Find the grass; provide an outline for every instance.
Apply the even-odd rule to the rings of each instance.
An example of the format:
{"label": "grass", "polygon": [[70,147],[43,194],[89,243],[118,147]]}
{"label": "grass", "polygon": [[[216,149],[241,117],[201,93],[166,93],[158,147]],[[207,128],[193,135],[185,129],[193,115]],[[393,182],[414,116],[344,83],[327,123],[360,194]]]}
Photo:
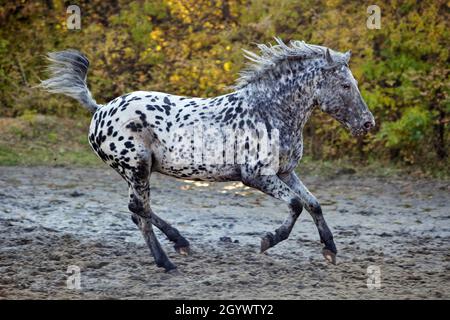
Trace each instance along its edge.
{"label": "grass", "polygon": [[378,177],[409,176],[415,178],[429,178],[448,179],[450,176],[449,167],[442,164],[436,164],[433,166],[422,167],[418,166],[407,166],[398,164],[384,160],[374,159],[362,162],[353,160],[348,158],[343,158],[335,160],[315,160],[308,156],[304,156],[297,169],[298,174],[304,174],[326,176],[332,177],[341,174],[346,174],[350,173],[360,176]]}
{"label": "grass", "polygon": [[[39,115],[30,113],[17,118],[0,118],[0,165],[7,166],[36,166],[34,165],[93,167],[105,165],[92,150],[87,141],[88,130],[90,122],[90,118],[73,119]],[[306,154],[297,169],[300,174],[331,176],[342,173],[353,173],[357,175],[392,177],[396,175],[403,176],[407,175],[419,178],[424,177],[434,177],[444,179],[449,179],[450,175],[448,163],[435,163],[424,166],[405,166],[378,159],[370,160],[363,163],[344,158],[336,160],[314,160]]]}
{"label": "grass", "polygon": [[87,139],[88,130],[90,119],[65,119],[49,116],[28,114],[18,118],[0,118],[0,165],[14,166],[12,165],[23,166],[43,165],[58,166],[97,166],[102,164],[102,161],[94,154],[89,145]]}

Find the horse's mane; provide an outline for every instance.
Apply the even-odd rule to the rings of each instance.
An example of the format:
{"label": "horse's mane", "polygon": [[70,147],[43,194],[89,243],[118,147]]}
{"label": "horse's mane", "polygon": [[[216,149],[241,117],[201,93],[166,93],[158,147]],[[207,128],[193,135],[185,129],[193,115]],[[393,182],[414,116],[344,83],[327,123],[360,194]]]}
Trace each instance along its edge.
{"label": "horse's mane", "polygon": [[[289,59],[302,60],[325,57],[328,48],[323,46],[314,45],[308,44],[303,41],[290,41],[288,46],[279,38],[275,37],[276,45],[257,44],[257,46],[260,51],[259,55],[253,52],[244,49],[244,56],[251,61],[245,69],[239,73],[239,76],[234,87],[239,89],[244,87],[258,79],[264,74],[271,70],[281,62]],[[342,61],[342,54],[329,49],[330,53],[336,62]]]}

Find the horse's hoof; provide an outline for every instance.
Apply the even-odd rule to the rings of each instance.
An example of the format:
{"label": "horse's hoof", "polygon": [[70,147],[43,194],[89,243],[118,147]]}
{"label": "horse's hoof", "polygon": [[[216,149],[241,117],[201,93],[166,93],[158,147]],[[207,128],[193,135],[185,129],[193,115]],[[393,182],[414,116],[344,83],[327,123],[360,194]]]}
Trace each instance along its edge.
{"label": "horse's hoof", "polygon": [[326,248],[325,247],[322,251],[322,253],[324,257],[326,260],[334,265],[336,264],[336,254],[334,253],[330,250]]}
{"label": "horse's hoof", "polygon": [[179,247],[174,249],[181,255],[185,256],[189,256],[191,254],[190,247],[189,246],[185,247]]}
{"label": "horse's hoof", "polygon": [[261,239],[261,244],[260,253],[263,253],[268,250],[271,246],[271,238],[267,235]]}

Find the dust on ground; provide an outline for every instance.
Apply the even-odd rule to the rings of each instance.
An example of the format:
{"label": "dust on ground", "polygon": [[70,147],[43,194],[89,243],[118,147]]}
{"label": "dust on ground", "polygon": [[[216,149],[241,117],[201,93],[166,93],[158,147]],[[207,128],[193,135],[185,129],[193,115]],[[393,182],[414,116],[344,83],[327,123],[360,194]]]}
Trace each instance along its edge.
{"label": "dust on ground", "polygon": [[[304,210],[289,239],[262,254],[258,253],[260,237],[279,226],[288,213],[286,205],[239,183],[211,183],[182,181],[156,174],[152,175],[152,209],[173,224],[191,243],[192,253],[189,257],[179,256],[161,233],[157,234],[164,248],[180,271],[180,275],[169,274],[156,267],[140,233],[132,222],[127,209],[127,186],[116,173],[108,168],[98,169],[33,167],[0,167],[0,299],[339,299],[450,299],[450,241],[449,182],[437,180],[418,180],[411,178],[366,178],[345,174],[330,177],[303,175],[302,179],[319,200],[338,247],[338,265],[330,265],[322,257],[318,233],[308,213]],[[67,282],[69,265],[80,267],[81,290],[68,289]],[[368,269],[380,271],[380,288],[368,288]]]}

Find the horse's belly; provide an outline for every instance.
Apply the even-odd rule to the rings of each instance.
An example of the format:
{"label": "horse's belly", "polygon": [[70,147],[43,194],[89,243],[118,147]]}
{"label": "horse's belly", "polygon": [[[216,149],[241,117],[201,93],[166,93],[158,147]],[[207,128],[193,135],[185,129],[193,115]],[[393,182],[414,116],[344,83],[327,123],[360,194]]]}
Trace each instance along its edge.
{"label": "horse's belly", "polygon": [[155,165],[154,170],[163,174],[178,178],[189,180],[212,181],[235,181],[240,180],[240,167],[233,165],[191,165],[187,164],[183,165],[165,164]]}

